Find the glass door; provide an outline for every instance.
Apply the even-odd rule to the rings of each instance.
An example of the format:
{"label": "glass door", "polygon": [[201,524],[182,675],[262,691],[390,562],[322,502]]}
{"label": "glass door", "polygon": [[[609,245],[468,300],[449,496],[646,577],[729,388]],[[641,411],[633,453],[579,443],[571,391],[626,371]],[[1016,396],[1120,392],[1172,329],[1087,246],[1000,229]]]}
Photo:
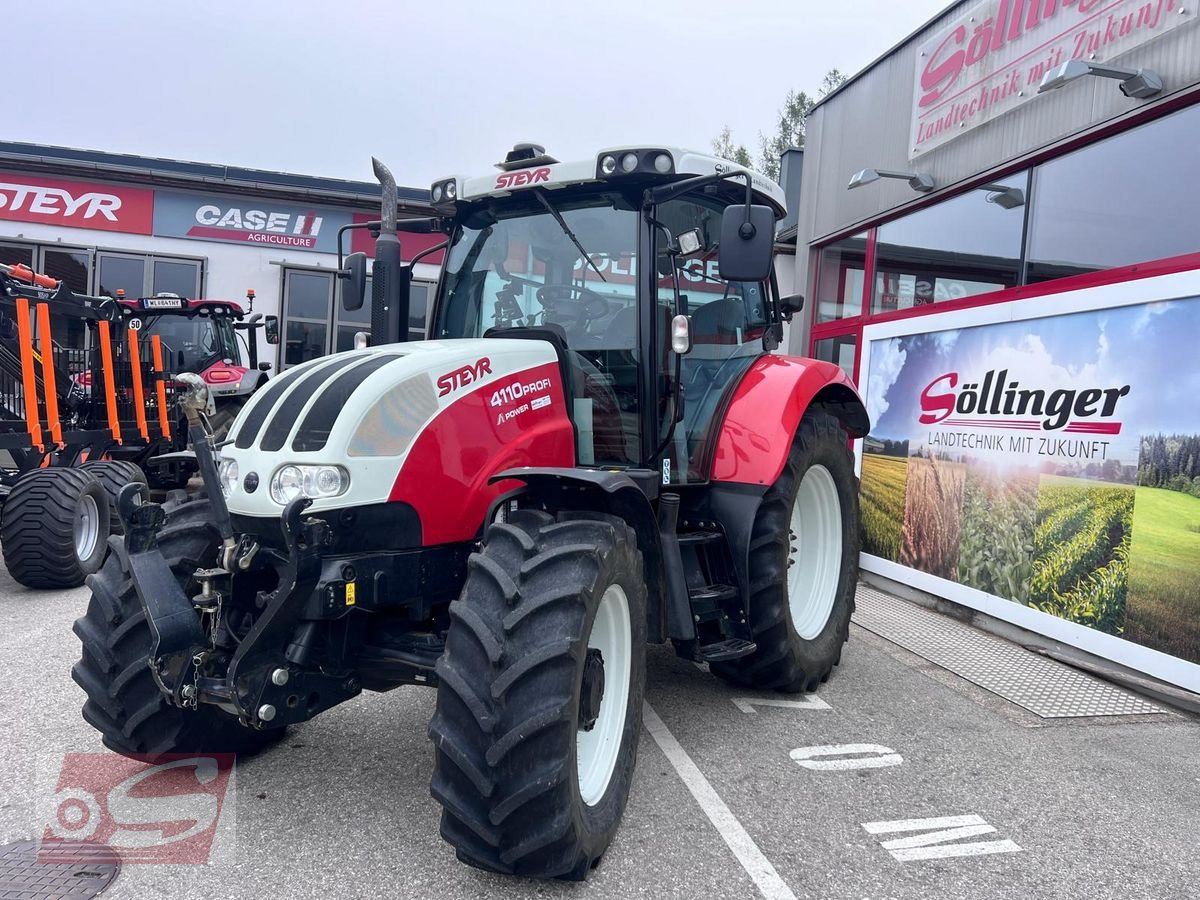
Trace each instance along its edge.
{"label": "glass door", "polygon": [[319,272],[297,269],[284,269],[283,318],[280,370],[330,353],[331,323],[333,317],[335,276],[333,272]]}

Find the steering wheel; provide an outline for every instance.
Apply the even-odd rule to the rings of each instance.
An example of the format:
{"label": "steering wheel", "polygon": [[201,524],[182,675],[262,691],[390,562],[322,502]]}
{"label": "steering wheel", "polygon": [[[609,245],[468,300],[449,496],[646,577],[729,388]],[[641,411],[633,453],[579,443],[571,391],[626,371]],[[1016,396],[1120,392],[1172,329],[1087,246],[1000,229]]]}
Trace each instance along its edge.
{"label": "steering wheel", "polygon": [[[604,317],[609,313],[608,303],[604,297],[584,287],[566,283],[562,284],[544,284],[537,288],[535,294],[538,301],[549,316],[545,321],[560,324],[570,324],[585,327],[591,322]],[[564,314],[569,321],[561,321]]]}

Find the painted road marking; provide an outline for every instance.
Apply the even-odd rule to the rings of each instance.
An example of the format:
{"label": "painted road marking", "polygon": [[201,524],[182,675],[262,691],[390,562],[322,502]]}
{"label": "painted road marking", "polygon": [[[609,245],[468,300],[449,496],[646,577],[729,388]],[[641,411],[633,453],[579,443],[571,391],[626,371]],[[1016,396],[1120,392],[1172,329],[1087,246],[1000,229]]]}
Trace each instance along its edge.
{"label": "painted road marking", "polygon": [[[797,748],[790,752],[790,758],[803,768],[818,771],[836,771],[879,768],[900,765],[903,761],[902,757],[892,749],[881,745],[871,744],[837,744]],[[832,759],[820,759],[829,756],[843,757]]]}
{"label": "painted road marking", "polygon": [[881,841],[881,846],[890,852],[893,857],[902,862],[963,856],[970,856],[1021,851],[1021,847],[1009,840],[949,844],[946,842],[997,832],[995,828],[976,815],[954,816],[863,823],[862,827],[870,834],[875,835],[922,831],[927,833]]}
{"label": "painted road marking", "polygon": [[732,698],[731,702],[744,713],[751,714],[757,714],[752,706],[761,706],[794,709],[823,710],[831,710],[830,705],[820,698],[814,695],[809,695],[799,700],[784,700],[769,698],[758,698],[744,697]]}
{"label": "painted road marking", "polygon": [[648,703],[644,703],[644,724],[651,735],[714,827],[757,886],[765,900],[797,900],[794,894],[692,760]]}

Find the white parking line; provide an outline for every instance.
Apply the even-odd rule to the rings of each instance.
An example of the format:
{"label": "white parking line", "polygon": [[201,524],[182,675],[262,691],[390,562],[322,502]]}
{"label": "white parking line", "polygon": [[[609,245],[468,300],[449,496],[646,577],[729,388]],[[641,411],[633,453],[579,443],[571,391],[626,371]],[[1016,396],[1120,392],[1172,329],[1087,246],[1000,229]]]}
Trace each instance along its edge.
{"label": "white parking line", "polygon": [[807,695],[799,700],[785,700],[770,698],[763,698],[743,697],[731,698],[731,702],[745,714],[757,714],[752,706],[759,706],[792,709],[825,710],[833,709],[830,705],[822,699],[814,695]]}
{"label": "white parking line", "polygon": [[701,808],[745,870],[756,884],[765,900],[797,900],[794,894],[676,739],[648,703],[644,704],[643,718],[645,726]]}
{"label": "white parking line", "polygon": [[[790,752],[790,758],[803,768],[818,771],[841,771],[895,766],[903,763],[902,757],[892,749],[881,745],[871,744],[840,744],[805,747],[795,749]],[[828,756],[843,757],[832,759],[819,759]]]}

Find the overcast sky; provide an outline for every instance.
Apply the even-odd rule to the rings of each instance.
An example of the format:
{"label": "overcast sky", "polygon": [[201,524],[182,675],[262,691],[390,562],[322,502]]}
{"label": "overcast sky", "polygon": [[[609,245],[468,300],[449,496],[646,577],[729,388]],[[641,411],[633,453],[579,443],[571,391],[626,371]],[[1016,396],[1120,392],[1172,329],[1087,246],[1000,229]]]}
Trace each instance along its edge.
{"label": "overcast sky", "polygon": [[560,159],[589,157],[605,145],[640,142],[677,144],[705,150],[725,123],[757,155],[759,131],[770,131],[788,88],[815,92],[828,68],[855,72],[949,5],[949,0],[882,0],[719,3],[712,0],[616,0],[582,3],[344,0],[240,0],[45,0],[39,3],[5,3],[4,30],[11,48],[5,71],[4,135],[14,140],[370,180],[369,155],[376,154],[389,164],[401,184],[423,187],[441,175],[483,173],[516,141],[535,140]]}

